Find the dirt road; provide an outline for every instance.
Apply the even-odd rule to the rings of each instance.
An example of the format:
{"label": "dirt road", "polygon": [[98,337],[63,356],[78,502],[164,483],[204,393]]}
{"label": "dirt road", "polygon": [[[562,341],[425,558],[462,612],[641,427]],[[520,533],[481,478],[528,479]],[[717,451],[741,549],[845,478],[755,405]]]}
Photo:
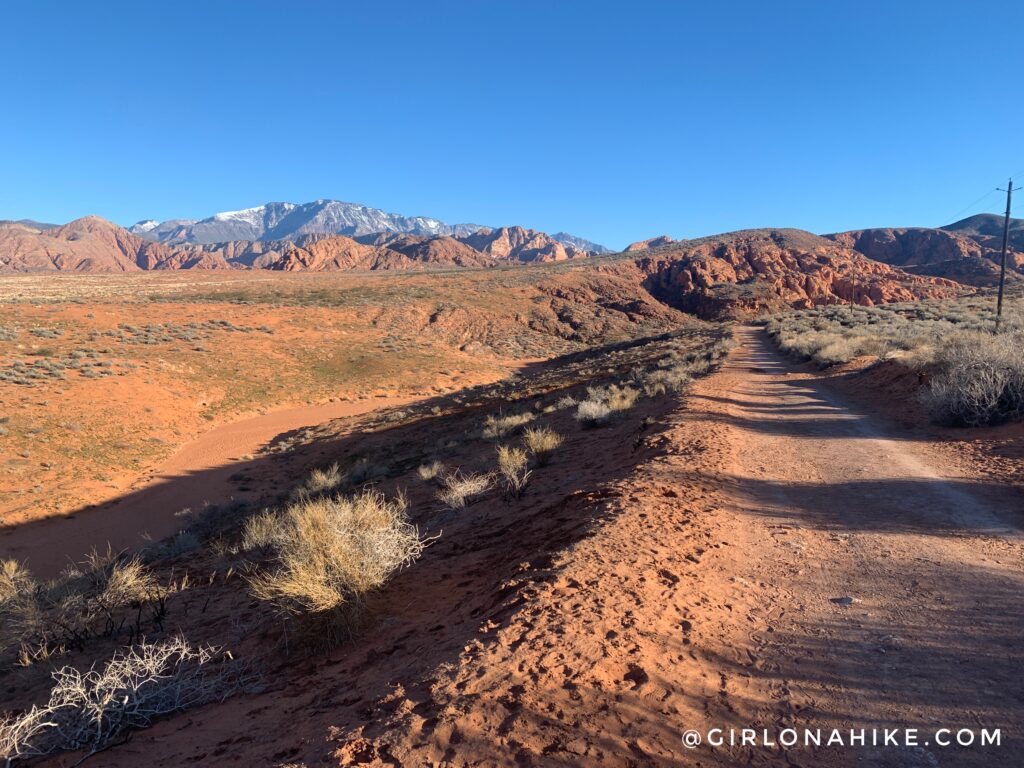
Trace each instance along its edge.
{"label": "dirt road", "polygon": [[[753,328],[739,331],[743,346],[721,373],[695,394],[693,417],[726,424],[729,455],[721,477],[727,501],[715,524],[734,544],[717,565],[739,577],[750,633],[735,638],[735,616],[705,622],[712,634],[737,643],[722,643],[733,670],[723,672],[723,687],[733,704],[744,693],[731,691],[737,676],[751,675],[751,701],[735,707],[759,724],[791,723],[802,728],[919,728],[919,747],[804,750],[807,765],[1020,765],[1024,754],[1020,725],[1024,711],[1024,651],[1019,641],[1024,625],[1024,564],[1019,529],[1024,498],[1014,491],[991,486],[967,469],[943,466],[920,438],[899,432],[882,419],[850,409],[823,382],[784,363]],[[940,727],[977,729],[1002,728],[1002,748],[938,748],[933,731]]]}
{"label": "dirt road", "polygon": [[[109,754],[110,765],[230,764],[517,766],[983,766],[1024,764],[1024,643],[1024,561],[1017,527],[1022,497],[1012,489],[990,486],[966,469],[941,465],[922,438],[901,432],[887,421],[848,407],[821,379],[781,360],[753,329],[740,329],[741,346],[718,373],[697,383],[683,408],[659,416],[666,428],[635,432],[639,414],[615,427],[575,435],[549,473],[519,504],[484,506],[447,519],[443,537],[381,596],[381,622],[359,640],[272,680],[272,690],[165,721]],[[756,728],[775,742],[784,727],[822,730],[827,744],[830,729],[918,729],[916,747],[901,733],[898,746],[859,746],[682,746],[684,730]],[[1001,746],[963,748],[936,746],[936,729],[1001,729]]]}

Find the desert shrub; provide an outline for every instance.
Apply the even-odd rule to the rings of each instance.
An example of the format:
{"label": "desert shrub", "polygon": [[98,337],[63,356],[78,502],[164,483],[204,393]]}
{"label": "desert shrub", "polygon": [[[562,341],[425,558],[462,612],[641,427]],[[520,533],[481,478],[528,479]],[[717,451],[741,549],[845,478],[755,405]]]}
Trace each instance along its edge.
{"label": "desert shrub", "polygon": [[524,430],[523,439],[525,446],[534,456],[538,465],[543,466],[549,462],[552,453],[563,444],[563,437],[547,427],[537,427]]}
{"label": "desert shrub", "polygon": [[281,540],[282,526],[282,519],[277,513],[270,511],[265,511],[248,517],[244,524],[241,537],[241,548],[246,551],[263,550],[273,548]]}
{"label": "desert shrub", "polygon": [[251,514],[251,508],[245,501],[233,500],[222,504],[207,504],[197,510],[187,509],[180,511],[176,516],[185,519],[185,526],[172,541],[156,542],[142,550],[146,559],[166,559],[176,552],[181,552],[193,542],[198,546],[229,535],[237,531]]}
{"label": "desert shrub", "polygon": [[48,328],[34,327],[29,329],[29,333],[40,338],[55,339],[63,336],[64,332],[62,329],[56,328]]}
{"label": "desert shrub", "polygon": [[998,335],[974,333],[955,337],[939,349],[936,360],[937,372],[931,379],[930,386],[924,395],[925,403],[937,421],[960,426],[990,425],[1024,418],[1024,333],[1007,333]]}
{"label": "desert shrub", "polygon": [[437,479],[444,471],[444,465],[441,461],[435,460],[432,462],[420,465],[417,469],[417,473],[420,478],[425,481],[431,481]]}
{"label": "desert shrub", "polygon": [[605,403],[609,410],[615,412],[628,410],[634,407],[639,395],[638,391],[628,386],[621,386],[614,384],[610,384],[607,389],[603,397]]}
{"label": "desert shrub", "polygon": [[607,423],[610,419],[612,411],[604,401],[597,399],[588,399],[578,404],[575,418],[585,427],[596,427]]}
{"label": "desert shrub", "polygon": [[443,477],[441,490],[435,496],[452,510],[464,509],[470,501],[488,491],[493,486],[493,477],[487,473],[478,473],[463,474],[457,470]]}
{"label": "desert shrub", "polygon": [[531,473],[527,468],[527,453],[525,449],[513,446],[502,445],[497,448],[498,460],[498,467],[508,494],[515,497],[521,496],[529,480]]}
{"label": "desert shrub", "polygon": [[669,391],[680,391],[686,388],[691,382],[690,367],[686,364],[679,364],[671,367],[652,371],[642,378],[642,384],[645,394],[652,396],[663,394]]}
{"label": "desert shrub", "polygon": [[341,471],[337,462],[325,467],[312,470],[302,483],[293,490],[291,498],[299,498],[333,492],[343,484],[347,478]]}
{"label": "desert shrub", "polygon": [[130,642],[140,637],[146,627],[162,628],[165,612],[167,592],[137,557],[125,558],[108,552],[104,554],[93,553],[80,565],[66,571],[59,579],[46,583],[37,582],[18,564],[7,560],[0,571],[0,650],[19,648],[21,663],[26,664],[58,654],[72,648],[80,650],[96,638],[126,635]]}
{"label": "desert shrub", "polygon": [[360,485],[380,477],[387,475],[388,469],[386,466],[372,463],[366,458],[362,458],[353,463],[346,474],[345,481],[352,485]]}
{"label": "desert shrub", "polygon": [[37,586],[31,575],[23,565],[14,560],[5,560],[0,563],[0,611],[5,606],[20,599],[25,595],[34,591]]}
{"label": "desert shrub", "polygon": [[484,438],[501,438],[514,433],[535,419],[536,414],[529,412],[497,416],[488,415],[484,423],[483,434]]}
{"label": "desert shrub", "polygon": [[[968,297],[954,300],[892,304],[869,307],[829,306],[793,312],[771,318],[766,323],[766,331],[783,352],[797,359],[813,361],[822,368],[866,355],[886,357],[916,358],[917,364],[928,364],[938,349],[953,335],[966,331],[990,331],[993,326],[992,300],[981,297]],[[1008,331],[1015,329],[1020,317],[1014,300],[1008,300],[1005,327]]]}
{"label": "desert shrub", "polygon": [[329,495],[345,488],[360,485],[387,474],[387,468],[381,465],[374,464],[364,457],[356,461],[344,472],[340,468],[337,462],[325,467],[312,470],[302,483],[294,488],[290,496],[292,501],[323,495]]}
{"label": "desert shrub", "polygon": [[573,397],[569,395],[562,396],[557,402],[555,406],[559,409],[567,409],[576,407],[578,401]]}
{"label": "desert shrub", "polygon": [[256,576],[251,582],[255,595],[292,614],[331,614],[332,620],[343,625],[354,619],[366,596],[383,585],[394,572],[418,559],[425,544],[406,515],[407,502],[401,495],[390,500],[377,490],[367,489],[355,495],[303,499],[287,508],[281,518],[281,529],[274,542],[278,562],[276,570]]}
{"label": "desert shrub", "polygon": [[247,688],[249,677],[241,665],[228,659],[215,647],[191,647],[181,636],[161,643],[142,644],[118,651],[100,670],[94,666],[83,672],[70,667],[57,668],[52,674],[54,684],[47,703],[17,715],[9,713],[0,718],[0,756],[9,761],[50,756],[61,752],[83,750],[91,756],[124,738],[129,731],[146,727],[157,717],[226,698]]}
{"label": "desert shrub", "polygon": [[595,427],[607,423],[615,413],[627,410],[634,406],[639,396],[638,390],[628,385],[620,385],[612,383],[604,387],[587,387],[588,398],[578,404],[575,417],[584,427]]}

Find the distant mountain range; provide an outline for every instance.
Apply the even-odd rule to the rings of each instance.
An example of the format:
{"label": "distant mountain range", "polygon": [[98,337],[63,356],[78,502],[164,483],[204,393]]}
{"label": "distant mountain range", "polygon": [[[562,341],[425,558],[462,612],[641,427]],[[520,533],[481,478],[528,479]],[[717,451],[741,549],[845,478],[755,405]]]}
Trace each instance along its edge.
{"label": "distant mountain range", "polygon": [[[251,208],[218,213],[202,220],[176,219],[160,222],[153,220],[141,221],[129,227],[128,231],[145,239],[170,245],[189,244],[201,245],[234,241],[294,241],[306,235],[336,234],[352,237],[380,233],[408,234],[425,237],[440,236],[465,236],[490,228],[475,224],[449,224],[433,218],[395,214],[359,204],[324,199],[304,204],[274,202]],[[550,236],[556,241],[583,251],[598,253],[609,252],[605,246],[562,232]]]}
{"label": "distant mountain range", "polygon": [[387,232],[374,232],[353,237],[334,234],[300,234],[291,239],[267,240],[247,239],[213,243],[161,243],[140,236],[99,217],[87,216],[60,226],[39,225],[34,222],[0,222],[0,271],[23,271],[123,272],[127,271],[187,269],[265,269],[287,271],[418,269],[437,267],[488,267],[535,262],[548,262],[587,258],[594,253],[560,241],[544,233],[519,227],[479,228],[465,235],[423,235]]}
{"label": "distant mountain range", "polygon": [[[58,227],[41,228],[18,222],[0,223],[0,272],[135,272],[153,270],[237,270],[260,269],[281,271],[410,270],[501,267],[530,263],[588,259],[594,253],[561,243],[547,234],[519,227],[483,228],[464,235],[423,235],[381,232],[352,236],[333,234],[302,234],[292,239],[166,244],[146,239],[99,217],[89,216]],[[869,304],[958,295],[964,287],[950,280],[918,274],[869,259],[844,242],[793,229],[746,230],[678,243],[662,237],[636,245],[633,252],[601,262],[600,273],[623,287],[644,292],[673,307],[706,318],[738,317],[760,312],[852,301]],[[598,304],[619,301],[613,297],[588,291],[586,275],[597,274],[597,269],[574,271],[581,277],[580,290]],[[619,308],[628,312],[635,309],[627,303]]]}
{"label": "distant mountain range", "polygon": [[[552,235],[519,227],[491,228],[465,224],[453,225],[420,217],[404,217],[350,204],[321,201],[307,205],[273,204],[193,222],[141,222],[130,231],[93,215],[58,226],[28,220],[0,222],[0,272],[123,272],[184,269],[308,271],[484,268],[587,259],[608,249],[595,250],[592,243],[563,233]],[[847,302],[870,304],[958,295],[967,286],[989,286],[997,282],[1003,218],[985,213],[939,228],[872,228],[820,236],[794,229],[756,229],[679,241],[663,235],[632,244],[617,258],[601,261],[600,272],[638,286],[673,307],[707,318],[741,316],[784,309]],[[1024,285],[1024,220],[1012,221],[1008,279]],[[348,234],[318,230],[344,229]]]}

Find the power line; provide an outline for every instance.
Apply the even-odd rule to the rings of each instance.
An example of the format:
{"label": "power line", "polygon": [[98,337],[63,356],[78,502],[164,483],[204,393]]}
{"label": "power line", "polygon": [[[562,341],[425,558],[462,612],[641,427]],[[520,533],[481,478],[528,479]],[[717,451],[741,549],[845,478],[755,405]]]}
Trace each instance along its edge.
{"label": "power line", "polygon": [[[993,188],[984,194],[976,200],[949,218],[951,222],[958,221],[960,216],[965,212],[973,208],[990,196],[999,190],[997,188]],[[1014,174],[1019,176],[1021,174]]]}

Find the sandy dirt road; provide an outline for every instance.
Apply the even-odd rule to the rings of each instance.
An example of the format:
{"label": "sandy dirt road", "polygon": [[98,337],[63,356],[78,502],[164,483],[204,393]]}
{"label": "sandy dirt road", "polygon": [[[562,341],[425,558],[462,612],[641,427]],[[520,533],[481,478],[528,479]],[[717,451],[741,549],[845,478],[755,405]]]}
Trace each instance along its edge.
{"label": "sandy dirt road", "polygon": [[[735,707],[760,726],[790,724],[803,728],[918,728],[918,747],[797,750],[805,765],[1015,765],[1024,763],[1021,723],[1024,712],[1024,648],[1019,641],[1024,625],[1024,565],[1019,527],[1024,511],[1024,497],[1013,490],[991,485],[969,467],[945,466],[920,437],[898,431],[881,418],[849,408],[825,383],[783,361],[754,328],[739,331],[743,344],[722,372],[695,393],[692,416],[726,425],[727,452],[720,476],[726,502],[713,524],[735,544],[718,565],[740,577],[750,633],[721,648],[730,665],[720,672],[733,703],[744,695],[730,690],[739,675],[749,682],[750,698]],[[937,746],[935,731],[939,728],[1002,728],[1002,747],[960,749]],[[706,623],[712,637],[728,638],[736,623],[727,619]],[[772,761],[762,749],[749,751],[743,758]]]}
{"label": "sandy dirt road", "polygon": [[[583,434],[588,442],[550,470],[559,478],[518,505],[480,509],[447,520],[443,538],[382,594],[380,623],[356,641],[273,679],[271,690],[164,721],[105,756],[110,765],[138,764],[452,766],[1007,766],[1024,764],[1024,643],[1024,564],[1018,528],[1022,497],[1015,490],[987,484],[969,468],[944,465],[921,437],[902,432],[882,418],[851,408],[816,375],[783,361],[753,328],[741,328],[738,348],[718,373],[697,383],[682,408],[660,415],[664,428],[628,436],[635,423]],[[734,745],[683,747],[685,730],[767,728],[771,741],[785,727],[828,730],[916,728],[917,745],[859,746],[796,747]],[[1001,729],[1001,746],[941,747],[934,742],[937,729]]]}
{"label": "sandy dirt road", "polygon": [[252,455],[279,435],[329,420],[360,415],[385,407],[406,404],[415,398],[391,397],[356,401],[339,401],[281,409],[217,426],[183,446],[160,465],[155,471],[118,499],[83,510],[71,516],[53,517],[0,531],[0,559],[13,558],[25,563],[37,576],[51,577],[92,550],[104,551],[108,545],[116,551],[133,548],[145,543],[145,537],[156,541],[174,533],[185,523],[179,514],[184,510],[200,510],[204,505],[225,503],[238,495],[238,487],[230,482],[230,477],[254,465]]}

